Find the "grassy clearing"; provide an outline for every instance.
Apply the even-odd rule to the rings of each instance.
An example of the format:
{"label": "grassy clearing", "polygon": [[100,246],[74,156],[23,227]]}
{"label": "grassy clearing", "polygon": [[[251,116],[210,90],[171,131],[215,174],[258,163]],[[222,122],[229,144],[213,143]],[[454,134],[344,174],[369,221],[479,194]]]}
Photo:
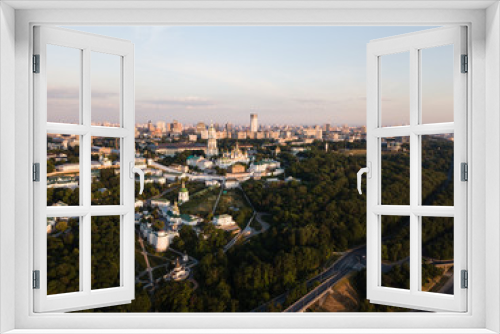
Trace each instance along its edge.
{"label": "grassy clearing", "polygon": [[202,217],[205,219],[211,214],[219,193],[221,189],[215,188],[208,191],[202,195],[191,198],[188,202],[181,204],[180,209],[181,213],[197,215]]}
{"label": "grassy clearing", "polygon": [[218,206],[216,210],[216,215],[224,214],[228,214],[232,215],[239,227],[243,229],[246,225],[253,214],[253,210],[248,203],[244,197],[242,191],[239,189],[227,189],[222,195]]}

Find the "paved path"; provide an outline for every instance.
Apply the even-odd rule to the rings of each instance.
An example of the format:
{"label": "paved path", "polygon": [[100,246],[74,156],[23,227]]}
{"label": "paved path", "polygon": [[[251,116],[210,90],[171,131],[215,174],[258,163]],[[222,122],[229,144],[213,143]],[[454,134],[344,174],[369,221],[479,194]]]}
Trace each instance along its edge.
{"label": "paved path", "polygon": [[150,198],[151,199],[157,199],[162,197],[166,195],[166,194],[178,189],[177,187],[174,187],[174,185],[179,185],[175,183],[172,183],[168,186],[170,187],[161,193]]}
{"label": "paved path", "polygon": [[222,182],[220,186],[220,191],[218,196],[214,205],[212,214],[215,215],[216,209],[218,205],[222,194],[224,190],[224,185]]}
{"label": "paved path", "polygon": [[144,245],[142,238],[139,235],[138,239],[142,249],[142,253],[145,259],[146,265],[147,266],[146,271],[148,272],[149,276],[150,283],[153,288],[154,288],[154,279],[152,273],[152,269],[150,266],[149,260]]}

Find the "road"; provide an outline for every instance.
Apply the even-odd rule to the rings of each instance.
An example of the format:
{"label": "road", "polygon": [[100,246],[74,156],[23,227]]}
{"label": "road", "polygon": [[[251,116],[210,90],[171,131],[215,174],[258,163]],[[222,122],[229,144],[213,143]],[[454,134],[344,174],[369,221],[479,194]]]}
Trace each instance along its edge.
{"label": "road", "polygon": [[302,312],[306,308],[315,302],[319,296],[326,292],[339,281],[351,272],[351,269],[344,269],[339,272],[332,277],[326,280],[313,290],[308,293],[301,298],[285,310],[283,312]]}
{"label": "road", "polygon": [[[324,282],[328,282],[332,285],[339,280],[347,275],[351,271],[361,262],[361,264],[365,265],[363,257],[366,255],[366,246],[364,245],[348,251],[332,265],[319,274],[307,281],[306,284],[308,288],[318,281],[320,283]],[[289,292],[286,292],[281,295],[276,297],[270,301],[256,308],[251,312],[265,312],[269,304],[284,304],[284,303]],[[289,313],[294,311],[285,311]],[[301,298],[305,298],[309,294]],[[314,294],[310,296],[312,298]]]}
{"label": "road", "polygon": [[223,250],[224,252],[225,253],[236,244],[236,243],[239,239],[245,232],[249,230],[249,227],[251,223],[255,217],[256,215],[256,213],[255,210],[252,216],[249,220],[247,224],[244,229],[239,232],[229,243],[225,245]]}
{"label": "road", "polygon": [[[238,187],[243,194],[247,202],[253,210],[253,214],[247,223],[244,229],[239,232],[224,248],[224,253],[226,253],[229,249],[233,247],[240,238],[243,237],[247,240],[257,235],[266,231],[271,226],[262,219],[262,215],[267,215],[267,213],[256,212],[255,208],[250,200],[241,186]],[[252,228],[250,226],[254,219],[260,223],[262,227],[260,231],[256,231]],[[246,236],[245,233],[249,233]]]}

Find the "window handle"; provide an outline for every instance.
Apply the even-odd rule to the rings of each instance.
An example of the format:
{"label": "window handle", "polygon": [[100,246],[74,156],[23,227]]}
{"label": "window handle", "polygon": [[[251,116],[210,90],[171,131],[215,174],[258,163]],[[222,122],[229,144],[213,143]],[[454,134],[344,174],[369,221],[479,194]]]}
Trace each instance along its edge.
{"label": "window handle", "polygon": [[135,174],[136,172],[139,176],[140,180],[140,189],[139,194],[142,194],[144,189],[144,172],[140,169],[135,167],[135,162],[130,162],[129,166],[130,172],[130,178],[135,179]]}
{"label": "window handle", "polygon": [[367,162],[367,167],[363,168],[360,169],[357,173],[357,187],[359,194],[362,194],[361,185],[362,174],[365,173],[367,174],[367,178],[371,178],[371,162]]}

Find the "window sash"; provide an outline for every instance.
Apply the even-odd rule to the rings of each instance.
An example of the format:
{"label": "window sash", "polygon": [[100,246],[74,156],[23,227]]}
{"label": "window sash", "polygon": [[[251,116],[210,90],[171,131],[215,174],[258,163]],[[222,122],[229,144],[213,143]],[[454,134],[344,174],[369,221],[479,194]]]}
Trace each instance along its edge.
{"label": "window sash", "polygon": [[[367,84],[367,161],[373,166],[372,177],[367,180],[367,297],[372,303],[426,310],[455,311],[465,312],[467,308],[467,289],[460,289],[460,271],[467,268],[467,183],[460,180],[460,164],[467,161],[467,124],[466,119],[467,93],[467,76],[460,73],[460,55],[467,53],[465,40],[466,28],[456,26],[436,29],[372,41],[368,44],[367,53],[368,71]],[[450,44],[454,45],[454,123],[421,124],[420,83],[421,71],[419,50]],[[421,220],[422,216],[454,217],[454,296],[421,291]],[[421,135],[454,133],[454,207],[425,206],[420,205],[421,185]],[[380,56],[410,51],[410,126],[381,127],[380,78]],[[386,215],[401,215],[410,217],[410,290],[381,287],[381,216]],[[381,205],[381,137],[410,136],[410,205]]]}
{"label": "window sash", "polygon": [[[135,127],[133,73],[133,45],[127,41],[74,31],[66,29],[39,26],[34,28],[34,54],[40,54],[40,73],[34,75],[34,162],[40,162],[40,182],[34,183],[34,270],[40,270],[40,289],[33,289],[34,301],[34,312],[63,312],[127,303],[134,298],[135,287],[134,264],[134,179],[129,177],[129,163],[135,160],[135,144],[134,137]],[[49,44],[73,48],[81,50],[80,103],[80,124],[47,123],[46,45]],[[79,226],[79,291],[53,295],[47,295],[47,237],[45,223],[47,217],[80,217]],[[79,171],[80,206],[47,207],[47,177],[46,170],[47,148],[47,133],[80,135]],[[117,55],[121,58],[121,82],[120,121],[121,127],[115,128],[91,125],[91,107],[90,56],[93,51]],[[91,285],[91,247],[91,216],[120,215],[120,287],[92,290]],[[91,206],[91,148],[93,136],[120,138],[120,205]]]}

